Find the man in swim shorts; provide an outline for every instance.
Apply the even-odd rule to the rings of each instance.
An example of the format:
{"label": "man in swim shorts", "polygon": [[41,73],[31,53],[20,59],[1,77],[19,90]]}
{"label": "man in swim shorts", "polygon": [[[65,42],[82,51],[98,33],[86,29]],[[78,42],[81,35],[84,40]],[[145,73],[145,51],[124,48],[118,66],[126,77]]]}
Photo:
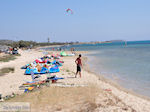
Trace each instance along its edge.
{"label": "man in swim shorts", "polygon": [[77,65],[77,71],[75,77],[76,79],[78,72],[79,74],[81,79],[81,71],[82,63],[81,58],[81,54],[79,54],[79,56],[75,61],[75,62]]}

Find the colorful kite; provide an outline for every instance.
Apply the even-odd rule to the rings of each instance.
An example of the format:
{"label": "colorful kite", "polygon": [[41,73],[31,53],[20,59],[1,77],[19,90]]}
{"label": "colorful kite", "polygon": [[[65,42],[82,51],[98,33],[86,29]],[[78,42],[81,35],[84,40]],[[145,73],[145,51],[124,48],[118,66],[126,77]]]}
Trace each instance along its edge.
{"label": "colorful kite", "polygon": [[69,8],[65,11],[68,13],[74,14],[73,13],[73,11]]}

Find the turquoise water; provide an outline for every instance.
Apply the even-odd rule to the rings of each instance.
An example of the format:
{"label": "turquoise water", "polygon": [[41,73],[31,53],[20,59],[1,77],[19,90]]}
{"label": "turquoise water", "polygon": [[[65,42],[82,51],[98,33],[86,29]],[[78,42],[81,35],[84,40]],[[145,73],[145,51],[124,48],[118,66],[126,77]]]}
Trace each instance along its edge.
{"label": "turquoise water", "polygon": [[91,70],[92,70],[99,74],[101,74],[105,77],[116,81],[117,82],[122,86],[128,89],[143,95],[150,97],[150,41],[129,41],[131,42],[127,42],[127,46],[126,47],[124,42],[119,42],[103,44],[85,45],[78,45],[70,46],[68,49],[71,47],[75,47],[77,51],[78,50],[86,50],[93,51],[93,53],[88,55],[90,59],[89,64],[90,62]]}
{"label": "turquoise water", "polygon": [[149,96],[150,98],[150,45],[130,45],[126,47],[117,46],[117,47],[104,48],[100,48],[96,53],[90,54],[91,58],[90,62],[91,66],[95,72],[100,73],[107,78],[112,79],[116,81],[122,86],[129,89],[134,91],[143,95]]}

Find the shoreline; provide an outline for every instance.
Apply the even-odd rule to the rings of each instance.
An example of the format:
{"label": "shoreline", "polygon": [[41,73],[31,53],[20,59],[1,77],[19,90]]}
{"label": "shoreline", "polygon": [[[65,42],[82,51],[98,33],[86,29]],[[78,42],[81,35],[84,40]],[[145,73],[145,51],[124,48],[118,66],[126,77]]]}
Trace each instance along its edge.
{"label": "shoreline", "polygon": [[[90,89],[86,99],[90,96],[93,100],[92,101],[96,107],[94,108],[98,109],[102,109],[106,111],[108,109],[112,110],[114,107],[111,105],[115,105],[115,109],[120,109],[120,111],[127,109],[130,110],[136,110],[142,112],[140,111],[147,110],[143,112],[148,112],[150,109],[150,101],[130,93],[131,92],[126,92],[113,84],[110,83],[112,82],[106,79],[101,76],[97,75],[90,70],[87,63],[88,61],[88,57],[84,56],[83,55],[84,67],[82,71],[82,78],[76,77],[78,78],[74,78],[76,69],[76,65],[75,65],[74,61],[77,57],[78,56],[75,56],[71,57],[64,57],[60,58],[65,62],[61,68],[59,73],[54,74],[64,78],[65,79],[61,80],[57,82],[59,83],[53,84],[49,88],[45,87],[37,91],[26,94],[24,93],[11,99],[10,101],[24,101],[29,102],[33,104],[37,101],[36,97],[37,95],[41,95],[42,90],[50,91],[46,94],[50,94],[53,90],[54,92],[53,87],[58,89],[58,91],[56,91],[57,95],[56,97],[61,96],[61,93],[66,92],[62,90],[60,94],[59,90],[61,90],[65,86],[69,85],[68,89],[66,91],[71,94],[71,98],[73,97],[72,94],[75,94],[70,90],[74,90],[80,88],[81,88],[81,94],[77,95],[80,97],[83,97],[85,93],[84,94],[85,90],[83,89]],[[35,49],[30,51],[30,54],[26,51],[22,51],[23,55],[19,58],[17,62],[20,63],[20,62],[23,57],[24,61],[19,65],[16,66],[18,66],[17,70],[19,70],[19,73],[15,74],[16,72],[13,74],[17,77],[14,79],[8,77],[12,75],[10,72],[7,76],[2,77],[4,78],[3,82],[8,81],[7,77],[11,83],[6,89],[9,91],[10,86],[16,84],[15,87],[11,88],[11,90],[16,88],[16,92],[18,89],[18,85],[19,85],[24,82],[23,79],[31,80],[31,77],[29,76],[24,75],[24,70],[20,70],[20,66],[21,67],[23,63],[27,63],[33,61],[34,58],[40,57],[44,55],[42,51],[40,50],[35,50]],[[48,100],[47,96],[45,96],[45,93],[43,93],[44,97],[42,96],[39,98],[42,99],[46,102]],[[81,53],[82,54],[89,54],[89,52],[87,51],[76,51],[77,54]],[[56,54],[61,52],[59,51],[46,51],[50,54],[54,53]],[[41,103],[43,104],[43,108],[46,106],[51,107],[53,105],[47,105],[39,100],[39,104]],[[96,93],[92,92],[93,85],[95,87],[94,88],[98,88],[96,90],[94,89]],[[72,103],[72,99],[68,99],[69,105],[68,103],[69,106],[71,101]],[[11,61],[6,64],[6,65],[16,61],[15,59],[15,61]],[[18,80],[20,82],[16,83],[15,84],[14,80]],[[63,96],[65,100],[67,98],[66,94]],[[81,98],[82,99],[78,101],[82,101],[84,106],[84,100]],[[66,53],[70,53],[70,51],[65,51]],[[98,89],[101,92],[96,92]],[[104,107],[103,108],[99,105],[103,105]],[[32,98],[33,96],[33,100],[29,100]],[[94,94],[99,94],[95,96]],[[75,86],[73,88],[72,84],[73,85]],[[138,104],[139,105],[141,106],[139,108]],[[2,85],[0,86],[4,88]],[[92,89],[91,86],[93,84]],[[71,108],[73,107],[69,107],[67,108]],[[41,76],[44,77],[44,75]],[[63,102],[65,102],[64,99]],[[76,102],[76,100],[73,101]],[[60,106],[59,103],[58,106]],[[106,91],[109,90],[111,91]],[[59,99],[58,100],[60,103]]]}
{"label": "shoreline", "polygon": [[[122,86],[114,80],[108,79],[108,78],[103,76],[103,75],[100,74],[102,73],[97,73],[93,71],[90,70],[89,67],[90,69],[89,61],[89,57],[92,57],[87,55],[91,54],[95,54],[97,52],[88,52],[85,56],[87,59],[85,63],[85,65],[86,65],[88,69],[84,68],[86,70],[91,73],[95,75],[99,78],[103,80],[103,81],[112,85],[116,87],[116,88],[121,90],[127,93],[129,93],[138,97],[143,98],[146,100],[150,101],[150,97],[143,95],[134,91],[130,90],[129,89]],[[94,57],[96,56],[91,56]]]}
{"label": "shoreline", "polygon": [[112,85],[118,89],[125,92],[136,96],[146,100],[150,101],[150,97],[146,96],[145,96],[134,91],[129,90],[129,89],[122,86],[114,80],[109,79],[101,75],[101,73],[99,73],[99,74],[89,69],[90,67],[89,63],[88,62],[89,59],[87,55],[89,54],[94,54],[92,53],[88,53],[88,54],[87,53],[85,57],[86,57],[85,67],[86,66],[84,69],[85,70],[88,72],[92,73],[93,74],[97,77],[99,78],[97,79],[104,81],[106,83],[110,83],[108,84]]}

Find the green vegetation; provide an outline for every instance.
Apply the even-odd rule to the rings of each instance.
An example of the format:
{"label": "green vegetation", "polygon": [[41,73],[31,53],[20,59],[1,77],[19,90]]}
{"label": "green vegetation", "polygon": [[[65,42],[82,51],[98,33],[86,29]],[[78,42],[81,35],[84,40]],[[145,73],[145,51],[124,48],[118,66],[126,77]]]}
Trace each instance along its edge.
{"label": "green vegetation", "polygon": [[21,54],[14,54],[16,55],[12,55],[15,56],[21,56]]}
{"label": "green vegetation", "polygon": [[70,72],[67,68],[66,72]]}
{"label": "green vegetation", "polygon": [[13,47],[14,49],[14,47],[19,48],[26,49],[40,47],[48,46],[59,45],[65,46],[66,45],[71,45],[80,43],[78,42],[42,42],[28,41],[21,40],[19,41],[5,40],[0,39],[0,52],[5,50],[9,47]]}
{"label": "green vegetation", "polygon": [[12,72],[13,73],[15,69],[12,67],[6,67],[1,69],[0,70],[0,76],[5,75],[7,73]]}
{"label": "green vegetation", "polygon": [[16,57],[12,55],[5,55],[7,56],[0,57],[0,62],[8,62],[8,61],[16,59]]}
{"label": "green vegetation", "polygon": [[73,42],[51,42],[53,43],[45,42],[40,42],[28,41],[24,41],[22,40],[18,41],[4,40],[0,40],[0,45],[5,45],[13,47],[25,48],[29,48],[32,47],[30,48],[35,47],[42,46],[57,45],[64,45],[73,44]]}
{"label": "green vegetation", "polygon": [[0,62],[10,62],[8,61],[12,60],[16,59],[16,56],[20,56],[20,54],[15,54],[17,55],[8,55],[0,57]]}
{"label": "green vegetation", "polygon": [[14,42],[8,46],[16,47],[23,48],[31,47],[32,45],[32,47],[37,45],[37,43],[32,41],[25,41],[21,40],[21,41]]}

